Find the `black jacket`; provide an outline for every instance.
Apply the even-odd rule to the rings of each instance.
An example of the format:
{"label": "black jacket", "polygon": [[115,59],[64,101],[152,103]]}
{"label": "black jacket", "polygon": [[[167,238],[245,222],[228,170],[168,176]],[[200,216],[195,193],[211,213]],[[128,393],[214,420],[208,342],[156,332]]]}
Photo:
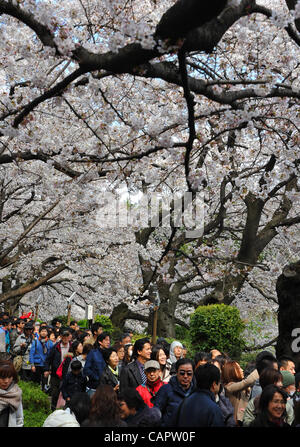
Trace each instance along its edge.
{"label": "black jacket", "polygon": [[135,360],[127,365],[122,367],[120,378],[120,389],[121,391],[125,389],[126,388],[136,388],[143,383],[142,378],[137,361],[138,360]]}
{"label": "black jacket", "polygon": [[73,374],[73,372],[69,372],[71,373],[67,373],[62,383],[61,390],[64,400],[68,399],[66,398],[70,398],[77,392],[85,392],[86,390],[87,378],[83,376],[82,372],[81,372],[77,375]]}
{"label": "black jacket", "polygon": [[[52,375],[56,376],[55,375],[58,368],[61,363],[61,342],[57,342],[51,349],[48,353],[45,361],[44,368],[45,371],[50,371]],[[69,352],[71,349],[71,344],[69,344]]]}
{"label": "black jacket", "polygon": [[104,370],[100,379],[100,385],[102,384],[106,384],[112,386],[114,389],[115,387],[115,386],[119,384],[119,376],[114,375],[109,368],[108,365],[107,365]]}
{"label": "black jacket", "polygon": [[149,408],[146,404],[145,407],[141,409],[133,416],[131,416],[124,421],[126,422],[128,427],[159,427],[161,424],[161,414],[160,410],[156,407]]}

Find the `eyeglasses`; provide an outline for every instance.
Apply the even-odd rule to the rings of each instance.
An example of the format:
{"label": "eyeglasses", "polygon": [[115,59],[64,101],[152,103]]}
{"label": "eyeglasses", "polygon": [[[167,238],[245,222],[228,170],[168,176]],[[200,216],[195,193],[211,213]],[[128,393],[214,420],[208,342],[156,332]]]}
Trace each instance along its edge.
{"label": "eyeglasses", "polygon": [[180,370],[178,371],[179,375],[183,376],[185,375],[192,376],[193,374],[193,372],[191,371],[186,371]]}

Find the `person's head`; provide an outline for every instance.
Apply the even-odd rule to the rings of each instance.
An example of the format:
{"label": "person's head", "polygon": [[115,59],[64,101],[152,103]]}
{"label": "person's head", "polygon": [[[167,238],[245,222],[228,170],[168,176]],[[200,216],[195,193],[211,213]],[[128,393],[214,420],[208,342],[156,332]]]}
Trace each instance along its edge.
{"label": "person's head", "polygon": [[40,338],[42,338],[43,339],[48,337],[49,335],[47,327],[41,326],[40,326],[39,330],[39,334]]}
{"label": "person's head", "polygon": [[52,329],[49,334],[49,339],[54,343],[55,343],[57,336],[56,338],[56,334]]}
{"label": "person's head", "polygon": [[126,364],[130,362],[132,358],[133,352],[133,344],[129,343],[131,344],[126,344],[124,347],[124,352],[125,350],[124,357],[124,361]]}
{"label": "person's head", "polygon": [[3,390],[7,390],[12,383],[17,383],[18,381],[18,375],[12,361],[4,361],[0,362],[0,389]]}
{"label": "person's head", "polygon": [[161,371],[159,362],[155,360],[148,360],[144,365],[145,373],[147,378],[147,382],[149,383],[153,383],[157,381],[160,377],[160,373]]}
{"label": "person's head", "polygon": [[75,331],[78,331],[80,329],[78,323],[74,320],[70,322],[70,328]]}
{"label": "person's head", "polygon": [[71,347],[73,355],[76,356],[81,355],[83,352],[83,345],[81,341],[79,340],[74,340]]}
{"label": "person's head", "polygon": [[202,351],[200,351],[196,353],[194,359],[195,368],[208,362],[211,360],[211,356],[209,353]]}
{"label": "person's head", "polygon": [[51,325],[54,327],[58,328],[58,329],[62,327],[62,323],[61,322],[58,318],[54,318],[51,322]]}
{"label": "person's head", "polygon": [[74,375],[79,375],[82,370],[82,364],[79,360],[75,360],[71,362],[71,370]]}
{"label": "person's head", "polygon": [[135,344],[134,342],[132,357],[135,361],[137,359],[139,362],[144,364],[147,360],[150,360],[151,354],[151,347],[150,340],[147,338],[142,338],[137,340],[136,340]]}
{"label": "person's head", "polygon": [[113,346],[113,347],[116,351],[118,355],[119,361],[123,361],[124,359],[125,354],[125,350],[124,345],[120,342],[116,342]]}
{"label": "person's head", "polygon": [[187,358],[183,358],[179,360],[175,363],[175,367],[177,380],[180,385],[184,390],[188,390],[190,388],[192,381],[194,373],[194,364],[192,360]]}
{"label": "person's head", "polygon": [[276,358],[271,352],[267,351],[261,351],[256,357],[256,368],[259,375],[260,375],[263,369],[267,367],[271,367],[277,369],[278,369],[278,362]]}
{"label": "person's head", "polygon": [[295,376],[289,371],[285,370],[281,370],[282,380],[282,387],[285,392],[290,396],[292,397],[296,390],[295,383]]}
{"label": "person's head", "polygon": [[173,341],[170,346],[170,358],[173,363],[183,357],[183,346],[181,342],[177,341]]}
{"label": "person's head", "polygon": [[213,359],[217,356],[222,355],[222,354],[219,350],[215,349],[212,349],[210,352],[211,358]]}
{"label": "person's head", "polygon": [[281,372],[276,369],[272,368],[265,368],[261,373],[259,377],[259,383],[262,389],[266,387],[267,385],[272,384],[277,385],[275,386],[282,387],[283,385],[283,378]]}
{"label": "person's head", "polygon": [[243,371],[238,362],[231,360],[225,363],[222,369],[222,383],[225,384],[232,382],[238,382],[242,380],[244,378]]}
{"label": "person's head", "polygon": [[61,342],[63,345],[67,345],[69,343],[71,335],[70,331],[66,330],[61,330],[60,332],[61,338]]}
{"label": "person's head", "polygon": [[93,349],[93,345],[89,343],[87,343],[83,345],[83,348],[82,355],[86,357],[91,350]]}
{"label": "person's head", "polygon": [[290,372],[291,374],[295,374],[295,365],[294,361],[290,358],[285,356],[286,357],[281,357],[278,361],[279,370],[281,371],[285,370]]}
{"label": "person's head", "polygon": [[129,333],[124,333],[126,334],[122,334],[121,338],[120,336],[120,341],[122,344],[124,346],[129,343],[131,343],[131,337]]}
{"label": "person's head", "polygon": [[99,335],[103,332],[103,329],[102,325],[98,322],[96,322],[92,324],[91,329],[93,336],[96,337]]}
{"label": "person's head", "polygon": [[33,324],[29,323],[26,323],[24,327],[24,333],[25,337],[28,337],[33,334],[34,330],[34,328]]}
{"label": "person's head", "polygon": [[118,396],[119,406],[121,414],[121,419],[125,419],[136,414],[136,412],[145,407],[146,405],[141,396],[135,388],[125,388],[120,392]]}
{"label": "person's head", "polygon": [[103,351],[103,357],[105,361],[111,368],[115,370],[117,367],[119,362],[119,358],[117,352],[113,347],[109,347]]}
{"label": "person's head", "polygon": [[265,420],[273,420],[279,419],[285,417],[286,413],[286,402],[287,400],[286,395],[283,390],[275,385],[270,384],[265,387],[262,392],[259,399],[259,411]]}
{"label": "person's head", "polygon": [[75,415],[76,419],[80,425],[88,418],[90,412],[91,404],[91,399],[89,395],[87,393],[83,392],[75,392],[71,397],[69,403],[68,401],[68,406],[73,414]]}
{"label": "person's head", "polygon": [[19,332],[23,332],[24,330],[25,323],[24,319],[18,318],[17,322],[16,323],[17,328]]}
{"label": "person's head", "polygon": [[205,364],[201,365],[195,370],[195,377],[196,383],[198,388],[208,390],[214,393],[214,394],[218,394],[220,387],[220,376],[221,378],[220,370],[214,365],[210,363]]}
{"label": "person's head", "polygon": [[167,356],[164,349],[162,345],[157,344],[152,347],[151,358],[151,360],[155,360],[159,362],[161,369],[165,367],[167,360]]}
{"label": "person's head", "polygon": [[117,421],[120,417],[120,408],[119,403],[117,399],[117,394],[114,390],[112,386],[104,384],[106,385],[99,385],[96,390],[91,399],[91,407],[89,419],[94,420],[105,421]]}
{"label": "person's head", "polygon": [[101,332],[97,337],[96,343],[96,347],[98,347],[101,349],[106,349],[110,347],[110,334],[107,332]]}

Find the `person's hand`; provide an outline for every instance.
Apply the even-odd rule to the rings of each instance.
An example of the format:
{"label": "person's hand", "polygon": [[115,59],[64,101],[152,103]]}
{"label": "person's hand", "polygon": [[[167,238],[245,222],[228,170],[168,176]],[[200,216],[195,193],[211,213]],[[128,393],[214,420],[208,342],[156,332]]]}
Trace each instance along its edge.
{"label": "person's hand", "polygon": [[50,372],[49,371],[45,371],[44,373],[44,377],[47,378],[49,376]]}
{"label": "person's hand", "polygon": [[34,374],[36,371],[36,370],[35,366],[32,366],[31,369]]}
{"label": "person's hand", "polygon": [[114,387],[114,391],[118,391],[119,389],[119,384]]}

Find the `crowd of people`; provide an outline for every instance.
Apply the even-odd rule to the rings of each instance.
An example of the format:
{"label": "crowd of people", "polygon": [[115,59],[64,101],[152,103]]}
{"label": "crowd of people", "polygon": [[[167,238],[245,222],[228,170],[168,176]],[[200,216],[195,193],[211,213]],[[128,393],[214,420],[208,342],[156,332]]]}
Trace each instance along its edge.
{"label": "crowd of people", "polygon": [[26,313],[19,318],[11,318],[4,311],[0,315],[0,427],[24,426],[22,392],[18,385],[18,379],[38,383],[44,393],[48,393],[51,400],[51,413],[44,422],[43,427],[228,427],[300,427],[300,372],[296,371],[293,359],[286,357],[278,359],[269,351],[259,352],[254,363],[249,363],[244,372],[238,362],[216,349],[206,352],[199,352],[190,358],[184,346],[177,340],[170,344],[161,337],[154,346],[148,338],[139,338],[133,343],[132,334],[126,333],[112,343],[110,334],[104,331],[100,323],[92,323],[91,330],[81,329],[76,321],[71,321],[68,327],[63,327],[59,319],[53,319],[51,323],[34,321]]}

